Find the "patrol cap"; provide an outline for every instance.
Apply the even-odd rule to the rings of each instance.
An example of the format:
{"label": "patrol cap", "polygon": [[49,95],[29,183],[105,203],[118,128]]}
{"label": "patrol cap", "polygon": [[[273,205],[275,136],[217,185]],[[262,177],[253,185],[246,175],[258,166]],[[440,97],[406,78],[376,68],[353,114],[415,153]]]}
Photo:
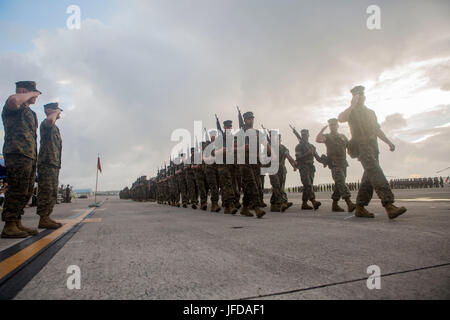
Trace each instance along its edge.
{"label": "patrol cap", "polygon": [[217,135],[217,130],[211,130],[210,129],[209,134],[213,136]]}
{"label": "patrol cap", "polygon": [[338,119],[334,118],[332,118],[328,120],[328,122],[330,125],[334,124],[338,124]]}
{"label": "patrol cap", "polygon": [[26,90],[38,92],[41,94],[43,93],[36,89],[36,82],[34,81],[18,81],[20,82],[16,82],[16,89],[21,88],[28,89]]}
{"label": "patrol cap", "polygon": [[250,119],[255,117],[254,116],[253,112],[249,111],[250,112],[245,112],[243,115],[244,120]]}
{"label": "patrol cap", "polygon": [[232,120],[225,120],[223,123],[224,126],[232,126]]}
{"label": "patrol cap", "polygon": [[307,129],[302,129],[301,132],[301,134],[309,134],[309,130]]}
{"label": "patrol cap", "polygon": [[47,109],[51,109],[55,110],[60,109],[62,111],[64,111],[60,108],[59,107],[59,103],[55,102],[56,103],[49,103],[45,105],[44,106],[44,110]]}
{"label": "patrol cap", "polygon": [[360,94],[364,94],[365,87],[360,85],[358,86],[356,86],[352,89],[350,91],[353,95]]}

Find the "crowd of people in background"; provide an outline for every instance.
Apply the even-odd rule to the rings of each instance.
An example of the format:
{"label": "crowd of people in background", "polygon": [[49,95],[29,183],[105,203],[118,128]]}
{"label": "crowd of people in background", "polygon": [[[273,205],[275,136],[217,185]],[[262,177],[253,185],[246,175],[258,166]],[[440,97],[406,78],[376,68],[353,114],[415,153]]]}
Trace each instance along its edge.
{"label": "crowd of people in background", "polygon": [[[429,177],[427,178],[391,179],[389,182],[391,189],[412,189],[435,188],[444,188],[445,185],[443,177]],[[313,187],[315,192],[331,192],[335,190],[335,186],[332,182],[328,184],[320,184]],[[358,191],[360,186],[360,182],[351,182],[346,184],[350,191]],[[303,187],[301,186],[287,188],[287,192],[292,193],[299,193],[303,192]],[[266,194],[270,192],[270,189],[265,189]]]}

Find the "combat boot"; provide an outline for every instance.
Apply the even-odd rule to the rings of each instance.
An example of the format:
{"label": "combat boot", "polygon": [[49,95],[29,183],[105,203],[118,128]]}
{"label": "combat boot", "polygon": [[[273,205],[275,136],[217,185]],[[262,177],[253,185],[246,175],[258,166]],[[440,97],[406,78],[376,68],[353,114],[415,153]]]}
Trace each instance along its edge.
{"label": "combat boot", "polygon": [[21,230],[17,227],[17,222],[15,221],[6,221],[3,230],[1,234],[1,238],[25,238],[29,236],[30,235],[26,232]]}
{"label": "combat boot", "polygon": [[47,216],[41,216],[40,219],[39,223],[38,228],[49,229],[58,229],[60,226],[60,224],[51,221],[51,219]]}
{"label": "combat boot", "polygon": [[394,204],[390,203],[385,206],[385,209],[388,215],[389,219],[394,219],[399,216],[406,212],[408,210],[404,207],[396,207]]}
{"label": "combat boot", "polygon": [[263,200],[262,202],[260,202],[258,206],[263,208],[268,206],[267,205]]}
{"label": "combat boot", "polygon": [[177,201],[176,205],[179,209],[180,206],[180,203],[178,202]]}
{"label": "combat boot", "polygon": [[277,204],[271,204],[270,211],[273,212],[281,212],[282,206]]}
{"label": "combat boot", "polygon": [[197,209],[197,206],[194,202],[191,207],[193,208],[191,209]]}
{"label": "combat boot", "polygon": [[48,217],[51,222],[56,224],[59,225],[60,228],[62,225],[63,224],[56,221],[51,218],[50,217],[49,215]]}
{"label": "combat boot", "polygon": [[250,212],[248,207],[243,206],[240,211],[240,213],[241,215],[250,217],[255,216]]}
{"label": "combat boot", "polygon": [[200,208],[201,210],[206,211],[207,209],[208,204],[207,203],[203,203]]}
{"label": "combat boot", "polygon": [[344,212],[345,210],[339,206],[338,201],[334,200],[333,199],[332,206],[332,211],[335,212]]}
{"label": "combat boot", "polygon": [[310,206],[309,206],[307,202],[308,201],[303,201],[301,209],[304,210],[311,210],[314,208]]}
{"label": "combat boot", "polygon": [[18,229],[27,233],[31,236],[37,235],[39,233],[37,229],[34,229],[28,228],[22,225],[20,218],[17,222],[17,227]]}
{"label": "combat boot", "polygon": [[351,200],[350,197],[344,199],[347,204],[347,211],[349,212],[353,212],[355,210],[356,206]]}
{"label": "combat boot", "polygon": [[235,204],[235,208],[238,209],[242,208],[241,207],[241,205],[239,201],[238,200]]}
{"label": "combat boot", "polygon": [[185,203],[183,203],[182,206],[183,208],[187,208],[187,204]]}
{"label": "combat boot", "polygon": [[211,206],[211,212],[219,212],[221,209],[218,204],[217,202],[213,202]]}
{"label": "combat boot", "polygon": [[264,211],[257,206],[256,207],[255,205],[254,210],[256,214],[256,217],[259,219],[263,217],[265,215],[265,211]]}
{"label": "combat boot", "polygon": [[369,218],[374,218],[374,214],[371,213],[366,210],[363,206],[357,205],[356,204],[355,215],[356,217]]}
{"label": "combat boot", "polygon": [[237,213],[238,209],[236,207],[232,206],[231,206],[230,210],[232,215],[235,215]]}
{"label": "combat boot", "polygon": [[321,202],[315,200],[311,200],[312,205],[313,203],[314,210],[316,210],[320,207],[321,203]]}

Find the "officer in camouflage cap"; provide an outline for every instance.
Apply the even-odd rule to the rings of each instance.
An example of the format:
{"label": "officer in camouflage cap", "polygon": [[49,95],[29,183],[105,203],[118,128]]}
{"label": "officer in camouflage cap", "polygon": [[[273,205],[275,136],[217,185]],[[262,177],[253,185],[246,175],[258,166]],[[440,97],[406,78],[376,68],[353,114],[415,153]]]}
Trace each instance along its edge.
{"label": "officer in camouflage cap", "polygon": [[[220,184],[218,168],[219,165],[215,163],[215,154],[213,154],[210,161],[206,165],[205,170],[205,174],[208,187],[210,193],[211,205],[211,212],[219,212],[222,208],[218,205],[219,197],[219,186]],[[215,130],[210,132],[211,136],[211,140],[210,143],[214,143],[216,138],[217,132]]]}
{"label": "officer in camouflage cap", "polygon": [[[224,208],[224,214],[235,214],[238,210],[235,206],[236,199],[239,199],[239,197],[236,193],[236,187],[234,169],[234,154],[235,156],[234,147],[234,137],[231,131],[232,129],[232,120],[227,120],[223,122],[225,131],[223,136],[220,138],[223,139],[223,146],[222,150],[217,151],[216,156],[223,158],[223,164],[219,164],[218,167],[220,182],[221,189],[222,193],[222,205]],[[226,156],[229,152],[233,154],[233,162],[231,163],[227,162]],[[227,148],[230,144],[231,149]]]}
{"label": "officer in camouflage cap", "polygon": [[44,106],[44,111],[47,117],[41,122],[40,129],[40,147],[38,161],[38,183],[37,206],[37,213],[40,217],[39,228],[56,229],[63,225],[51,219],[50,216],[57,199],[59,171],[61,167],[62,141],[59,129],[56,125],[56,121],[60,119],[60,115],[62,111],[58,103],[49,103]]}
{"label": "officer in camouflage cap", "polygon": [[[351,200],[350,201],[351,194],[346,184],[346,173],[348,165],[346,158],[346,149],[347,151],[348,140],[346,136],[338,132],[338,120],[334,118],[328,120],[328,126],[325,126],[319,133],[316,138],[316,143],[325,143],[327,150],[326,163],[330,169],[332,174],[332,177],[335,183],[335,189],[332,195],[332,212],[343,212],[344,210],[339,206],[338,202],[340,198],[344,199],[347,204],[347,212],[354,212],[355,206]],[[324,131],[329,127],[331,132],[328,134],[324,134]]]}
{"label": "officer in camouflage cap", "polygon": [[10,96],[7,100],[3,108],[2,115],[4,130],[4,138],[3,153],[7,170],[9,187],[5,195],[5,202],[2,214],[2,219],[5,223],[1,236],[3,238],[24,238],[30,235],[36,235],[39,231],[22,226],[21,219],[26,205],[31,197],[33,191],[36,176],[37,156],[37,132],[38,124],[35,112],[31,110],[30,106],[36,103],[36,99],[42,93],[36,89],[36,83],[33,81],[21,81],[16,83],[16,94]]}
{"label": "officer in camouflage cap", "polygon": [[[246,216],[254,216],[249,210],[254,210],[257,218],[261,218],[266,214],[260,207],[261,203],[260,194],[261,190],[260,167],[259,163],[250,163],[252,156],[258,157],[260,145],[258,132],[253,128],[254,122],[254,117],[253,112],[245,112],[243,116],[245,127],[238,132],[238,149],[245,151],[245,163],[240,165],[243,193],[244,193],[243,200],[243,205],[239,214]],[[253,149],[248,138],[252,135],[256,137],[256,150]],[[268,145],[268,154],[271,150],[270,145]]]}
{"label": "officer in camouflage cap", "polygon": [[[203,154],[202,150],[204,149],[205,145],[202,141],[202,148],[196,152],[198,152],[202,162],[198,164],[194,164],[192,167],[194,172],[195,180],[197,188],[200,198],[200,209],[206,211],[208,206],[207,201],[207,184],[205,174],[205,165],[203,159]],[[194,151],[195,153],[195,148]]]}
{"label": "officer in camouflage cap", "polygon": [[271,206],[271,212],[283,212],[287,209],[293,205],[292,202],[289,202],[285,190],[285,185],[287,170],[285,163],[286,159],[288,160],[295,171],[296,171],[297,164],[295,160],[290,156],[289,151],[285,145],[281,143],[281,136],[278,131],[272,130],[270,133],[272,138],[278,139],[279,151],[278,157],[278,161],[279,165],[277,173],[269,176],[270,181],[272,188],[272,195],[270,200]]}
{"label": "officer in camouflage cap", "polygon": [[373,214],[369,212],[365,208],[369,203],[372,197],[374,189],[380,199],[389,217],[392,220],[407,211],[405,207],[396,207],[394,204],[394,197],[389,184],[379,164],[379,152],[377,139],[379,138],[388,145],[391,151],[395,151],[395,145],[389,140],[381,129],[374,111],[365,106],[364,86],[356,86],[351,91],[353,96],[349,107],[339,115],[339,122],[348,122],[352,137],[347,148],[350,156],[359,160],[363,167],[364,171],[357,198],[355,216],[360,217],[374,218]]}
{"label": "officer in camouflage cap", "polygon": [[197,209],[198,203],[198,194],[194,171],[193,172],[194,158],[195,148],[191,148],[191,151],[190,156],[188,162],[185,166],[186,181],[188,198],[191,204],[192,209]]}
{"label": "officer in camouflage cap", "polygon": [[[296,161],[298,165],[301,181],[304,187],[302,197],[302,209],[305,210],[317,210],[321,204],[320,202],[315,200],[315,196],[313,187],[314,183],[315,168],[314,163],[314,158],[319,161],[322,161],[318,155],[316,149],[313,145],[308,142],[309,136],[309,132],[306,128],[301,131],[301,139],[300,143],[296,146],[295,150],[296,154]],[[313,207],[308,205],[307,201],[311,201]]]}

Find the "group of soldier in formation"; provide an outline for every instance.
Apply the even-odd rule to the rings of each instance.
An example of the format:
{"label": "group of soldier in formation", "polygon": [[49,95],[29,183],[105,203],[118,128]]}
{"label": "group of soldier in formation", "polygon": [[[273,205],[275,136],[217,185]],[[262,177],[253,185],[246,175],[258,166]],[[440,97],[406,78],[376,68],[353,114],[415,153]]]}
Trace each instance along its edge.
{"label": "group of soldier in formation", "polygon": [[[316,137],[316,142],[326,144],[327,155],[319,156],[314,145],[309,142],[309,131],[304,129],[299,133],[292,127],[293,131],[299,142],[295,149],[295,159],[291,157],[288,148],[281,143],[281,135],[277,132],[271,132],[268,136],[277,139],[278,151],[276,155],[278,162],[278,172],[269,175],[272,191],[270,202],[270,212],[283,212],[292,206],[285,193],[286,167],[285,163],[287,159],[294,171],[299,170],[301,182],[303,186],[302,203],[301,210],[317,210],[322,204],[316,200],[314,190],[315,160],[329,167],[335,185],[332,197],[332,211],[337,212],[346,211],[338,205],[341,198],[345,201],[348,212],[354,212],[356,217],[373,218],[373,214],[366,209],[375,190],[389,218],[393,219],[406,212],[406,208],[394,206],[394,193],[379,164],[378,138],[386,143],[393,152],[396,146],[389,140],[381,129],[374,111],[365,106],[364,86],[356,86],[351,91],[352,99],[349,107],[336,118],[330,119]],[[261,208],[267,207],[263,200],[264,188],[264,177],[261,173],[264,161],[250,162],[248,139],[241,145],[231,131],[234,125],[230,119],[223,123],[224,130],[218,125],[218,132],[212,132],[211,137],[198,148],[191,148],[189,156],[180,153],[180,159],[187,159],[183,161],[170,162],[169,166],[159,170],[157,176],[148,180],[143,176],[133,183],[131,190],[127,187],[120,192],[120,197],[124,199],[130,198],[138,201],[153,200],[159,203],[178,207],[208,210],[208,194],[211,202],[210,211],[219,212],[222,206],[225,214],[235,214],[239,211],[241,215],[262,218],[266,212]],[[348,164],[346,159],[347,153],[353,158],[357,158],[364,170],[355,204],[351,199],[351,194],[345,180]],[[241,116],[239,111],[240,132],[248,132],[254,130],[254,114],[250,110]],[[203,158],[203,151],[210,143],[214,143],[218,139],[223,139],[222,148],[214,152],[211,159],[202,158],[201,163],[195,163],[198,151]],[[234,141],[234,163],[225,162],[225,157],[230,144],[225,141],[229,139]],[[348,122],[352,137],[349,141],[346,136],[338,132],[339,123]],[[240,147],[245,151],[245,162],[240,164],[236,160],[237,151]],[[272,140],[266,146],[270,156]],[[261,143],[258,139],[257,144],[259,149]],[[223,156],[224,161],[216,161]],[[219,206],[219,194],[221,198],[221,206]],[[328,127],[330,133],[324,133]]]}
{"label": "group of soldier in formation", "polygon": [[36,213],[40,216],[38,227],[46,229],[55,229],[60,228],[62,224],[51,219],[50,215],[57,200],[58,190],[58,178],[61,165],[62,142],[59,129],[55,123],[60,117],[62,110],[57,103],[49,103],[43,106],[46,117],[40,124],[40,148],[38,154],[37,145],[37,135],[38,123],[36,113],[29,107],[34,104],[41,93],[36,87],[36,81],[21,81],[16,83],[16,92],[7,99],[2,111],[2,118],[4,129],[4,138],[3,153],[7,172],[8,188],[5,194],[5,201],[2,213],[2,220],[5,224],[1,234],[1,238],[23,238],[38,234],[38,230],[24,226],[21,220],[24,210],[32,195],[36,179],[36,169],[38,174],[37,209]]}

